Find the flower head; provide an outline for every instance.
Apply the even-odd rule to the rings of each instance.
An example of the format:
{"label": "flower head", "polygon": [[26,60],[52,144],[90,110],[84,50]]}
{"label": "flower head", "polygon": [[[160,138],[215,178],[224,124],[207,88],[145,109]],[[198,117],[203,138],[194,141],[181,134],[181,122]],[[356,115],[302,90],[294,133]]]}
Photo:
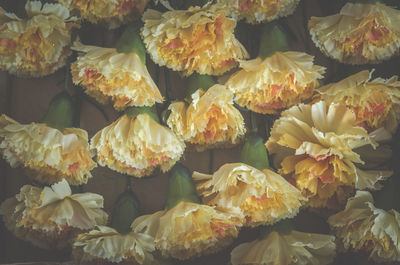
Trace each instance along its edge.
{"label": "flower head", "polygon": [[71,32],[71,28],[78,25],[73,22],[77,19],[70,16],[69,10],[59,4],[51,4],[47,3],[43,4],[39,1],[28,1],[25,6],[28,19],[20,19],[16,15],[9,13],[0,8],[0,19],[2,22],[0,26],[0,69],[4,70],[21,77],[39,77],[51,74],[64,65],[70,53]]}
{"label": "flower head", "polygon": [[344,203],[354,189],[376,189],[380,187],[377,182],[391,175],[391,172],[383,171],[361,171],[355,164],[364,164],[359,155],[352,149],[368,145],[375,147],[377,145],[369,136],[365,129],[358,126],[354,113],[341,104],[327,104],[323,101],[319,102],[311,105],[301,104],[283,112],[281,118],[276,121],[271,131],[271,136],[266,145],[271,154],[276,154],[276,159],[282,159],[279,172],[289,177],[293,182],[309,199],[310,207],[320,207],[333,206],[333,203]]}
{"label": "flower head", "polygon": [[183,154],[185,147],[184,143],[175,136],[172,131],[156,122],[149,114],[142,113],[134,117],[125,114],[117,120],[97,133],[91,140],[91,148],[97,152],[97,160],[100,165],[109,167],[114,170],[131,176],[140,177],[149,175],[154,171],[156,167],[160,167],[162,171],[168,171]]}
{"label": "flower head", "polygon": [[309,27],[312,38],[317,47],[319,47],[323,53],[332,58],[344,63],[355,64],[378,63],[383,60],[387,60],[395,54],[399,52],[400,44],[400,11],[382,4],[347,3],[338,14],[320,18],[316,17],[312,17],[309,22]]}
{"label": "flower head", "polygon": [[66,179],[70,184],[79,185],[86,182],[92,176],[90,172],[96,165],[89,150],[88,137],[87,132],[81,129],[75,128],[66,128],[61,131],[50,127],[45,124],[33,123],[25,125],[19,123],[3,114],[0,118],[0,152],[6,161],[13,167],[21,165],[27,170],[28,175],[36,181],[43,183],[52,184],[62,179]]}
{"label": "flower head", "polygon": [[318,89],[322,99],[329,102],[333,102],[345,104],[349,108],[355,113],[357,121],[359,125],[370,131],[383,127],[392,133],[396,131],[400,117],[399,118],[400,106],[400,83],[395,76],[386,80],[381,78],[371,79],[372,72],[365,70],[351,76],[337,83],[329,84]]}
{"label": "flower head", "polygon": [[30,242],[35,245],[44,248],[62,248],[70,244],[74,237],[79,233],[93,228],[97,225],[104,225],[107,221],[107,214],[101,209],[103,206],[103,197],[97,194],[89,193],[72,194],[69,184],[65,179],[49,187],[40,188],[29,185],[23,186],[15,198],[11,198],[2,203],[0,210],[7,228],[20,238]]}
{"label": "flower head", "polygon": [[156,85],[152,79],[146,67],[135,52],[125,53],[118,52],[116,48],[105,48],[93,46],[87,46],[77,42],[71,49],[86,53],[82,56],[78,57],[77,61],[71,64],[71,71],[74,83],[85,87],[85,92],[103,104],[111,100],[114,104],[114,108],[121,110],[129,106],[151,106],[157,103],[161,103],[163,99]]}
{"label": "flower head", "polygon": [[202,255],[216,252],[229,245],[238,234],[238,229],[235,227],[240,225],[235,215],[219,211],[212,207],[196,203],[181,201],[171,209],[157,212],[151,215],[142,216],[136,219],[132,225],[132,229],[137,232],[143,232],[154,237],[156,247],[164,257],[170,257],[184,260]]}
{"label": "flower head", "polygon": [[292,230],[289,234],[281,234],[276,231],[272,231],[266,238],[247,243],[241,244],[231,251],[231,262],[233,265],[260,264],[274,265],[272,264],[287,265],[295,264],[302,265],[324,265],[329,264],[334,260],[336,246],[334,242],[334,237],[329,235],[305,233]]}
{"label": "flower head", "polygon": [[266,169],[262,171],[248,165],[241,163],[234,163],[230,164],[225,164],[212,175],[203,174],[196,172],[193,173],[193,178],[197,184],[197,189],[207,205],[213,205],[222,208],[234,210],[239,212],[243,218],[242,223],[247,226],[270,225],[284,218],[290,218],[296,215],[301,205],[306,199],[301,194],[301,192],[294,187],[282,177],[270,170]]}
{"label": "flower head", "polygon": [[225,85],[231,89],[235,95],[235,101],[241,106],[246,107],[255,112],[265,114],[275,114],[284,109],[292,106],[302,101],[311,97],[315,88],[319,86],[318,79],[322,79],[325,68],[313,64],[313,56],[303,53],[290,51],[288,52],[276,52],[271,56],[264,59],[258,58],[240,63],[242,70],[232,75]]}
{"label": "flower head", "polygon": [[121,234],[113,228],[105,226],[98,226],[89,232],[78,235],[73,244],[73,253],[74,259],[80,262],[92,262],[92,264],[96,264],[108,262],[119,263],[124,261],[136,264],[152,264],[153,260],[152,253],[155,249],[153,238],[150,236],[142,233],[130,232],[126,234]]}
{"label": "flower head", "polygon": [[208,148],[220,147],[225,146],[230,146],[238,144],[243,137],[246,131],[243,118],[241,114],[233,105],[233,96],[232,92],[222,85],[214,85],[204,92],[202,89],[198,89],[192,96],[192,102],[187,106],[185,102],[174,102],[168,108],[171,112],[167,122],[168,126],[180,137],[188,143],[193,144],[198,151],[202,151]]}
{"label": "flower head", "polygon": [[154,62],[162,66],[166,66],[176,71],[183,71],[187,76],[196,71],[201,74],[220,75],[229,70],[236,67],[238,60],[245,58],[249,55],[245,49],[234,36],[233,32],[236,25],[236,20],[227,17],[229,10],[225,5],[218,4],[214,5],[201,7],[191,7],[187,10],[174,10],[163,13],[150,9],[145,12],[142,18],[145,24],[142,30],[143,40],[148,51]]}
{"label": "flower head", "polygon": [[284,17],[292,14],[300,1],[298,0],[234,0],[220,0],[218,1],[229,5],[233,9],[233,13],[241,18],[245,18],[247,23],[256,24],[274,20],[280,17]]}
{"label": "flower head", "polygon": [[101,22],[104,22],[108,24],[109,28],[115,28],[119,26],[135,19],[139,18],[147,4],[149,0],[112,0],[114,1],[106,0],[58,0],[58,2],[66,6],[71,10],[75,9],[79,11],[82,18],[86,19],[92,23],[97,24]]}
{"label": "flower head", "polygon": [[329,217],[328,221],[331,227],[335,232],[338,239],[342,242],[345,249],[352,249],[356,251],[367,251],[370,258],[378,262],[400,261],[400,214],[394,210],[386,211],[375,207],[372,195],[366,191],[358,191],[354,197],[349,199],[344,210],[336,214]]}

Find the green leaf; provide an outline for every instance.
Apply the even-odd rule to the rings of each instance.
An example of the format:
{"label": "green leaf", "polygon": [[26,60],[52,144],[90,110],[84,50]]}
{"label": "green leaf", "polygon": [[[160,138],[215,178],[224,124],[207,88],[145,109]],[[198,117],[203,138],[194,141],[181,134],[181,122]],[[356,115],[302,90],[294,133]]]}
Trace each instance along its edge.
{"label": "green leaf", "polygon": [[166,209],[171,209],[180,202],[183,201],[196,203],[200,203],[200,200],[197,195],[195,187],[192,180],[190,172],[185,166],[178,162],[177,162],[171,170],[169,174],[168,187],[167,192]]}

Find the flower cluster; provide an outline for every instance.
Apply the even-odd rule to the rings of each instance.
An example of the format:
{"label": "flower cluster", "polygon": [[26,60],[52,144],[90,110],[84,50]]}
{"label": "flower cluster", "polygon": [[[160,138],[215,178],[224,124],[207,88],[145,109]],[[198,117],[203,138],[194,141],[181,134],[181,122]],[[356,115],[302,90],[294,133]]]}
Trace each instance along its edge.
{"label": "flower cluster", "polygon": [[50,127],[45,124],[34,123],[23,125],[3,114],[0,118],[0,152],[4,158],[12,167],[21,166],[25,168],[28,175],[36,181],[41,183],[52,184],[57,182],[62,179],[66,179],[70,184],[79,185],[87,182],[92,176],[90,172],[96,165],[89,150],[88,137],[87,132],[81,129],[75,128],[67,128],[62,131]]}
{"label": "flower cluster", "polygon": [[72,194],[69,184],[65,179],[60,182],[55,184],[50,187],[41,188],[29,185],[23,186],[18,194],[13,198],[7,200],[1,204],[0,209],[6,227],[18,237],[42,248],[63,248],[71,244],[75,236],[79,233],[93,228],[97,225],[104,225],[107,221],[108,215],[101,209],[103,206],[103,197],[97,194],[89,193]]}
{"label": "flower cluster", "polygon": [[81,17],[91,22],[96,24],[102,22],[107,23],[110,28],[115,28],[136,18],[137,19],[143,12],[149,0],[115,0],[111,1],[107,0],[58,0],[58,2],[69,8],[71,11],[75,9],[79,11]]}
{"label": "flower cluster", "polygon": [[47,3],[43,4],[39,1],[27,1],[25,8],[28,18],[24,19],[18,18],[15,14],[7,13],[0,7],[0,69],[4,70],[21,77],[42,77],[53,73],[65,64],[66,58],[70,55],[71,29],[78,26],[75,22],[77,18],[71,17],[68,9],[59,4],[51,4]]}
{"label": "flower cluster", "polygon": [[234,19],[227,17],[229,12],[225,5],[218,4],[214,5],[201,7],[192,7],[187,10],[174,10],[163,13],[150,9],[146,10],[142,18],[145,23],[141,33],[148,52],[153,60],[155,62],[161,66],[166,66],[176,71],[183,71],[187,76],[196,71],[201,74],[220,75],[237,66],[239,60],[248,57],[247,52],[235,37],[233,33],[236,23]]}
{"label": "flower cluster", "polygon": [[347,3],[341,10],[339,14],[337,14],[322,18],[312,17],[309,22],[310,33],[316,46],[320,48],[323,53],[332,58],[344,63],[355,64],[378,63],[391,57],[399,52],[400,44],[400,11],[379,3],[374,4],[352,3]]}

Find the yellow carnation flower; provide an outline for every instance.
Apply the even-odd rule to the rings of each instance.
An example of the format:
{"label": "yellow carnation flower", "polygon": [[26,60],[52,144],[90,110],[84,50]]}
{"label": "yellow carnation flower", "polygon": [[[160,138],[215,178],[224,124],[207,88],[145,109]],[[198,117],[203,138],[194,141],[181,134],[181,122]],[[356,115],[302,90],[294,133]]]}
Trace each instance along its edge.
{"label": "yellow carnation flower", "polygon": [[195,203],[182,201],[171,209],[157,212],[151,215],[147,215],[139,217],[132,223],[132,229],[136,232],[143,232],[152,236],[154,240],[156,247],[161,253],[166,258],[170,257],[183,260],[195,257],[202,255],[216,252],[229,245],[238,234],[238,230],[236,226],[240,226],[240,223],[234,214],[230,214],[216,210],[212,207]]}
{"label": "yellow carnation flower", "polygon": [[294,217],[298,213],[299,209],[306,199],[302,196],[300,191],[295,188],[282,177],[270,170],[266,169],[262,171],[248,165],[241,163],[233,163],[231,164],[225,164],[212,175],[203,174],[196,172],[193,173],[193,178],[196,183],[196,187],[198,191],[203,198],[204,203],[222,208],[234,210],[239,212],[243,218],[242,223],[247,226],[271,225],[282,219]]}
{"label": "yellow carnation flower", "polygon": [[114,109],[121,110],[128,106],[151,106],[157,103],[161,103],[163,99],[156,85],[152,79],[146,67],[142,62],[137,54],[133,52],[129,53],[120,53],[114,48],[105,48],[93,46],[86,46],[76,41],[72,49],[86,53],[82,56],[78,57],[77,61],[71,64],[71,71],[74,83],[85,87],[85,92],[101,103],[105,104],[111,99],[114,103]]}
{"label": "yellow carnation flower", "polygon": [[41,188],[28,185],[23,186],[20,191],[14,198],[7,199],[0,207],[1,212],[6,227],[18,237],[42,248],[62,248],[69,245],[77,234],[93,228],[97,225],[104,225],[107,221],[108,215],[101,209],[103,206],[103,197],[97,194],[91,193],[72,194],[69,184],[65,179],[60,182],[55,184],[50,187]]}
{"label": "yellow carnation flower", "polygon": [[43,4],[39,1],[27,1],[25,8],[28,18],[22,19],[11,13],[7,13],[0,7],[0,69],[4,70],[21,77],[39,77],[51,74],[61,67],[66,63],[66,59],[71,53],[69,47],[71,40],[71,28],[78,25],[73,23],[77,19],[70,16],[69,10],[59,4],[51,4],[47,3]]}
{"label": "yellow carnation flower", "polygon": [[234,14],[239,16],[240,19],[245,18],[247,23],[255,24],[274,20],[280,17],[284,17],[292,14],[296,8],[300,0],[220,0],[217,2],[221,2],[229,6],[233,9]]}
{"label": "yellow carnation flower", "polygon": [[392,133],[396,131],[400,117],[399,118],[400,108],[400,83],[396,76],[386,80],[381,78],[371,79],[372,72],[365,70],[351,76],[339,82],[324,86],[318,89],[322,99],[329,102],[339,102],[344,104],[352,110],[356,114],[356,118],[359,125],[370,131],[383,127],[388,131]]}
{"label": "yellow carnation flower", "polygon": [[368,252],[370,258],[377,262],[400,261],[400,214],[394,210],[386,211],[375,207],[372,195],[366,191],[357,191],[356,195],[348,200],[346,207],[344,210],[330,217],[328,221],[331,227],[340,241],[342,242],[345,249],[353,249],[357,251]]}
{"label": "yellow carnation flower", "polygon": [[311,97],[315,88],[319,86],[318,79],[322,78],[326,68],[313,64],[313,56],[300,52],[288,51],[290,52],[276,52],[271,56],[264,59],[258,58],[247,61],[243,61],[239,64],[243,69],[232,75],[225,85],[231,89],[235,95],[235,100],[240,106],[245,107],[255,112],[265,114],[276,114],[281,110],[292,106],[302,101]]}
{"label": "yellow carnation flower", "polygon": [[249,264],[258,265],[290,265],[294,264],[303,265],[324,265],[329,264],[334,260],[336,246],[334,242],[334,237],[329,235],[305,233],[292,230],[289,234],[280,234],[279,232],[273,231],[264,239],[242,244],[233,249],[231,253],[231,261],[232,265],[245,265]]}
{"label": "yellow carnation flower", "polygon": [[393,172],[383,171],[361,171],[355,164],[364,164],[359,155],[353,149],[369,145],[376,147],[376,143],[371,139],[364,128],[357,126],[355,114],[341,104],[327,104],[323,101],[310,105],[301,104],[283,112],[281,118],[276,121],[271,131],[271,136],[265,145],[271,154],[276,154],[276,160],[282,159],[279,172],[289,177],[309,200],[310,207],[325,207],[334,203],[344,203],[354,189],[379,189],[378,181],[387,178]]}
{"label": "yellow carnation flower", "polygon": [[138,18],[143,12],[149,0],[79,0],[58,0],[58,2],[66,6],[71,10],[75,9],[79,11],[81,17],[95,24],[102,22],[106,22],[110,28],[115,28],[121,25]]}
{"label": "yellow carnation flower", "polygon": [[0,152],[4,158],[12,167],[21,166],[27,169],[27,174],[33,179],[41,183],[52,184],[65,178],[71,185],[79,185],[87,182],[92,176],[90,172],[96,165],[89,150],[88,137],[87,132],[78,128],[67,128],[62,131],[49,127],[44,124],[31,123],[27,125],[23,125],[3,114],[0,118]]}
{"label": "yellow carnation flower", "polygon": [[126,113],[117,120],[97,133],[91,140],[91,148],[97,152],[97,162],[102,166],[106,166],[115,171],[137,177],[141,177],[149,175],[154,171],[156,167],[160,167],[163,172],[167,171],[179,160],[183,153],[185,148],[185,144],[175,136],[171,130],[166,127],[161,125],[154,120],[147,114],[140,114],[133,118],[129,117]]}
{"label": "yellow carnation flower", "polygon": [[187,142],[194,145],[198,152],[210,148],[230,146],[238,144],[243,137],[246,131],[244,120],[241,114],[233,105],[233,96],[232,92],[222,85],[214,85],[205,92],[199,88],[192,96],[192,101],[188,107],[185,102],[174,102],[168,108],[171,112],[167,121],[168,126],[174,131],[176,135],[180,137]]}
{"label": "yellow carnation flower", "polygon": [[73,244],[73,252],[72,252],[74,259],[81,263],[98,264],[103,264],[108,262],[113,263],[129,262],[135,264],[154,264],[154,259],[151,253],[156,249],[152,237],[146,234],[140,233],[130,232],[126,234],[121,234],[111,227],[103,226],[98,226],[92,231],[78,235]]}
{"label": "yellow carnation flower", "polygon": [[316,17],[311,17],[309,24],[310,33],[315,44],[320,48],[323,53],[332,58],[344,63],[357,64],[378,63],[383,60],[387,60],[394,55],[399,53],[400,43],[400,11],[380,3],[373,4],[355,3],[347,3],[338,14],[320,18]]}
{"label": "yellow carnation flower", "polygon": [[183,71],[187,76],[196,71],[201,74],[220,75],[237,66],[238,60],[249,57],[247,52],[235,37],[233,33],[237,22],[234,19],[227,17],[229,10],[225,5],[219,4],[214,5],[207,5],[203,7],[191,7],[187,10],[174,10],[163,13],[150,9],[146,10],[142,18],[145,24],[142,31],[143,40],[148,51],[154,62],[162,66],[166,66],[176,71]]}

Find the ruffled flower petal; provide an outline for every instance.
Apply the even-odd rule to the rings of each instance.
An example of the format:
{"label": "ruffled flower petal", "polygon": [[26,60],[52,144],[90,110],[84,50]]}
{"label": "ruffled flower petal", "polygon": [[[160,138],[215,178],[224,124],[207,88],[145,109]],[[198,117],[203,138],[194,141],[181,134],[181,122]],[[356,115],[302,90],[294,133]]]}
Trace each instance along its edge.
{"label": "ruffled flower petal", "polygon": [[20,77],[42,77],[53,73],[66,63],[66,58],[70,55],[71,29],[78,26],[75,22],[76,18],[70,16],[69,10],[59,4],[51,4],[47,3],[43,4],[39,1],[28,1],[24,7],[29,18],[21,19],[13,14],[7,13],[0,7],[0,69],[7,71]]}
{"label": "ruffled flower petal", "polygon": [[242,223],[247,226],[271,225],[283,219],[294,217],[298,212],[300,207],[307,199],[301,195],[301,192],[279,175],[270,170],[266,169],[262,171],[242,163],[234,163],[230,164],[225,164],[212,175],[203,174],[196,172],[193,173],[193,178],[196,183],[196,187],[203,199],[204,203],[222,208],[234,210],[239,212],[243,218]]}
{"label": "ruffled flower petal", "polygon": [[372,195],[366,191],[357,191],[356,195],[348,200],[347,204],[344,210],[330,217],[328,221],[331,227],[340,241],[342,242],[345,249],[352,249],[356,251],[366,251],[371,259],[378,262],[400,261],[400,214],[394,210],[386,211],[375,207]]}
{"label": "ruffled flower petal", "polygon": [[369,145],[375,148],[378,144],[371,139],[364,128],[357,126],[356,115],[342,104],[327,104],[323,101],[310,105],[301,104],[283,112],[281,118],[276,121],[271,131],[271,136],[265,145],[271,154],[275,154],[281,160],[279,172],[289,177],[309,200],[310,207],[334,207],[335,203],[344,203],[355,189],[380,189],[379,181],[391,176],[392,172],[386,171],[363,171],[355,166],[363,163],[359,155],[353,149]]}
{"label": "ruffled flower petal", "polygon": [[242,244],[233,249],[231,256],[231,263],[234,265],[245,265],[249,264],[260,265],[290,265],[294,264],[301,265],[323,265],[330,264],[333,260],[336,254],[335,252],[336,246],[334,242],[334,237],[329,235],[305,233],[292,230],[289,234],[280,234],[275,231],[271,232],[265,239]]}
{"label": "ruffled flower petal", "polygon": [[247,61],[242,61],[240,65],[242,69],[231,76],[225,85],[231,89],[235,95],[235,101],[241,106],[262,114],[276,114],[281,110],[292,106],[299,103],[303,100],[310,98],[313,94],[315,88],[319,86],[318,79],[322,78],[326,68],[313,64],[313,57],[305,53],[289,51],[291,52],[277,52],[263,60],[259,58]]}
{"label": "ruffled flower petal", "polygon": [[92,176],[90,172],[96,165],[89,150],[88,137],[87,132],[81,129],[75,128],[68,128],[60,131],[43,124],[32,123],[27,125],[23,125],[3,114],[0,118],[0,152],[5,160],[13,167],[21,166],[27,169],[27,174],[34,180],[42,183],[51,184],[58,182],[62,179],[66,179],[71,185],[79,185],[87,182]]}
{"label": "ruffled flower petal", "polygon": [[216,252],[229,245],[238,234],[237,226],[241,225],[235,214],[231,214],[217,210],[209,206],[187,202],[180,202],[170,210],[160,211],[153,214],[139,217],[133,222],[132,227],[135,232],[143,232],[152,236],[157,248],[165,258],[170,257],[183,260],[195,257],[202,255]]}
{"label": "ruffled flower petal", "polygon": [[320,18],[316,17],[311,17],[309,24],[310,33],[315,44],[326,55],[343,63],[356,64],[378,63],[388,59],[394,55],[399,53],[400,43],[400,11],[380,3],[373,4],[353,3],[347,3],[338,14]]}
{"label": "ruffled flower petal", "polygon": [[174,10],[163,13],[150,9],[146,10],[142,18],[145,24],[142,31],[143,40],[152,60],[161,66],[166,66],[176,71],[183,71],[187,76],[196,71],[201,74],[220,75],[237,66],[238,60],[243,59],[248,57],[247,52],[233,34],[236,23],[234,19],[227,17],[229,10],[225,5],[218,4],[214,5],[201,7],[191,7],[187,10]]}
{"label": "ruffled flower petal", "polygon": [[292,14],[296,8],[300,0],[219,0],[218,2],[224,3],[233,9],[233,17],[238,16],[239,19],[245,18],[246,22],[252,24],[261,23],[274,20],[278,18],[287,16]]}
{"label": "ruffled flower petal", "polygon": [[372,72],[365,70],[351,76],[339,82],[324,86],[318,89],[322,99],[328,102],[332,102],[345,104],[349,108],[355,113],[358,124],[366,129],[370,131],[383,127],[389,132],[394,133],[397,129],[400,118],[400,83],[396,75],[386,80],[381,78],[371,79]]}
{"label": "ruffled flower petal", "polygon": [[134,53],[118,53],[116,49],[82,45],[77,41],[71,49],[86,53],[82,56],[78,57],[77,61],[71,64],[71,71],[74,83],[85,87],[85,92],[89,95],[93,97],[101,103],[107,103],[110,99],[114,104],[114,109],[121,110],[129,106],[151,106],[157,103],[161,103],[163,100],[162,96],[144,64],[140,60],[139,56]]}
{"label": "ruffled flower petal", "polygon": [[151,236],[141,233],[131,232],[127,234],[121,234],[112,228],[104,226],[97,226],[96,229],[90,231],[90,232],[78,235],[73,244],[73,256],[75,260],[82,263],[101,264],[108,262],[116,263],[125,262],[130,262],[136,264],[153,264],[154,259],[151,253],[155,250],[155,245]]}
{"label": "ruffled flower petal", "polygon": [[192,96],[192,103],[188,106],[183,102],[175,102],[170,105],[168,109],[172,111],[167,121],[168,126],[174,131],[176,135],[180,137],[187,142],[195,146],[197,151],[203,151],[208,148],[225,147],[229,147],[238,144],[243,137],[246,131],[244,120],[241,114],[233,105],[233,96],[232,92],[222,85],[214,85],[205,92],[199,88]]}
{"label": "ruffled flower petal", "polygon": [[65,179],[60,182],[55,184],[50,187],[40,188],[29,185],[23,186],[20,191],[15,197],[7,200],[1,204],[0,209],[4,221],[8,229],[18,237],[42,248],[63,248],[70,244],[75,236],[79,233],[93,228],[97,225],[104,225],[107,221],[108,215],[101,209],[103,206],[103,197],[97,194],[89,193],[72,194],[69,184]]}
{"label": "ruffled flower petal", "polygon": [[125,114],[117,120],[97,133],[91,140],[91,148],[97,152],[97,162],[102,166],[106,166],[115,171],[132,176],[139,177],[148,176],[154,171],[156,167],[160,167],[162,171],[166,172],[179,160],[183,153],[185,148],[185,144],[175,136],[171,130],[166,127],[159,124],[155,121],[147,114],[140,114],[135,118],[130,118]]}
{"label": "ruffled flower petal", "polygon": [[103,22],[107,23],[109,28],[116,28],[123,24],[127,23],[135,19],[138,19],[143,12],[149,0],[59,0],[57,1],[72,10],[78,10],[81,17],[95,24],[101,23]]}

